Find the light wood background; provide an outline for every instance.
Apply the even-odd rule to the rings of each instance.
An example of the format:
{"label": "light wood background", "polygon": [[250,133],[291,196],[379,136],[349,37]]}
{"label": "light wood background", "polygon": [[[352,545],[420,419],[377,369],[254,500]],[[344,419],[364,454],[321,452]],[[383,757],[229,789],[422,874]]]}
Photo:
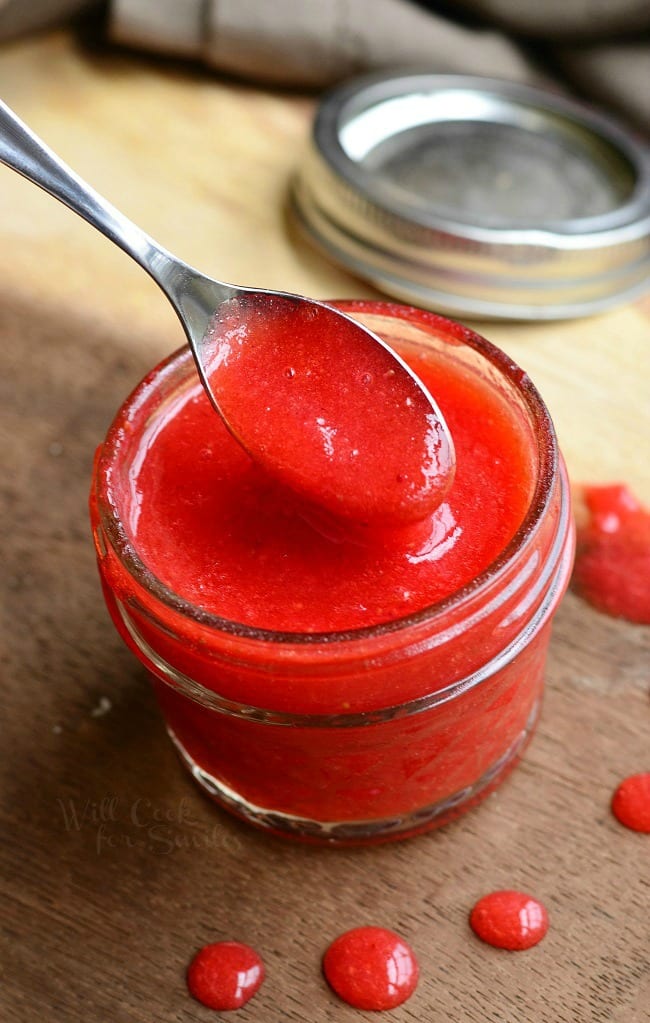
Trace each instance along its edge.
{"label": "light wood background", "polygon": [[[543,720],[524,763],[498,793],[459,823],[407,843],[364,850],[333,851],[291,846],[246,828],[212,807],[180,770],[142,673],[118,640],[102,604],[84,507],[92,455],[120,401],[148,368],[182,342],[179,324],[155,286],[128,258],[45,194],[2,167],[0,174],[0,412],[2,607],[0,707],[4,742],[0,849],[4,978],[0,987],[0,1015],[6,1023],[197,1021],[215,1017],[186,995],[183,972],[194,950],[206,941],[234,938],[252,943],[268,962],[268,981],[238,1020],[316,1022],[362,1018],[328,992],[318,965],[327,942],[346,927],[372,922],[397,929],[414,945],[423,977],[413,1000],[382,1018],[452,1023],[638,1023],[650,1020],[650,848],[647,837],[619,828],[607,811],[611,792],[620,777],[649,767],[649,630],[610,620],[568,595],[556,618]],[[76,169],[169,249],[216,277],[326,297],[372,296],[374,292],[292,239],[283,216],[287,181],[308,135],[314,100],[221,81],[208,73],[103,50],[61,32],[6,46],[0,53],[0,95]],[[650,502],[650,300],[596,318],[553,325],[481,325],[477,327],[508,351],[532,376],[550,405],[573,481],[625,479]],[[477,897],[496,887],[522,887],[545,901],[551,914],[552,930],[539,948],[515,956],[483,946],[469,933],[466,914]]]}

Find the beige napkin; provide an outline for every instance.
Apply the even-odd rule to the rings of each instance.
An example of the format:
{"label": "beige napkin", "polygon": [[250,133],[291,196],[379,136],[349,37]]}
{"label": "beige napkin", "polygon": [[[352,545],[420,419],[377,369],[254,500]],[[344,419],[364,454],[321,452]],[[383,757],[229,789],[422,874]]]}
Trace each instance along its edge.
{"label": "beige napkin", "polygon": [[[108,34],[114,41],[134,47],[201,60],[218,70],[272,84],[314,88],[325,87],[361,71],[413,66],[424,69],[482,74],[536,82],[553,80],[623,116],[629,123],[650,132],[650,0],[440,0],[318,0],[112,0],[108,4]],[[107,7],[101,0],[0,0],[0,39],[51,24],[86,9]]]}
{"label": "beige napkin", "polygon": [[255,0],[113,0],[111,6],[110,35],[117,41],[172,53],[190,53],[221,70],[273,83],[318,87],[329,85],[364,70],[418,64],[428,68],[525,78],[531,73],[517,46],[496,31],[468,29],[405,0],[348,0],[333,2],[322,0],[275,0],[266,3]]}
{"label": "beige napkin", "polygon": [[494,0],[465,0],[441,5],[446,10],[459,8],[470,15],[471,26],[435,13],[435,0],[428,5],[402,0],[146,0],[112,0],[109,33],[118,42],[160,51],[197,57],[219,70],[271,83],[316,87],[326,86],[364,70],[412,66],[438,70],[491,75],[534,82],[541,79],[540,64],[583,95],[611,108],[639,127],[650,130],[650,0]]}

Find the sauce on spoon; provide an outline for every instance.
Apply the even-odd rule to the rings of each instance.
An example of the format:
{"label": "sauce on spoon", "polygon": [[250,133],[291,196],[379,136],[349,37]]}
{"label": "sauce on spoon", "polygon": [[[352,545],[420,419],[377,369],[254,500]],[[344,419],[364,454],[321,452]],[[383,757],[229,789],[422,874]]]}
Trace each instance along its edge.
{"label": "sauce on spoon", "polygon": [[321,305],[301,306],[286,299],[266,300],[236,299],[219,307],[204,341],[204,363],[210,390],[230,430],[257,464],[315,508],[358,526],[404,526],[428,518],[441,503],[454,478],[455,458],[453,442],[441,413],[426,387],[390,348],[361,331],[358,324]]}

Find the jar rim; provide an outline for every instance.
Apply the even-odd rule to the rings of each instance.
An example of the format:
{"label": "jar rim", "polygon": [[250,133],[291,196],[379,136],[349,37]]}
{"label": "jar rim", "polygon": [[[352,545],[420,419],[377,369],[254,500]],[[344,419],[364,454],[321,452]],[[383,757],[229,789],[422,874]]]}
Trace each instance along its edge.
{"label": "jar rim", "polygon": [[558,447],[553,423],[539,392],[526,373],[503,351],[476,332],[457,322],[429,311],[393,302],[351,299],[330,302],[346,314],[365,313],[398,319],[443,333],[476,351],[518,389],[530,416],[538,446],[539,467],[526,515],[506,546],[474,579],[445,597],[414,612],[385,622],[350,629],[319,632],[298,632],[260,628],[225,618],[198,606],[178,594],[159,579],[138,555],[110,493],[108,478],[123,437],[123,422],[143,405],[163,380],[193,358],[187,345],[175,351],[151,370],[122,403],[98,452],[93,475],[93,487],[101,526],[122,566],[142,588],[171,610],[197,624],[241,639],[283,645],[317,645],[353,643],[413,628],[439,615],[447,614],[492,585],[509,569],[514,558],[534,539],[552,498],[558,463]]}

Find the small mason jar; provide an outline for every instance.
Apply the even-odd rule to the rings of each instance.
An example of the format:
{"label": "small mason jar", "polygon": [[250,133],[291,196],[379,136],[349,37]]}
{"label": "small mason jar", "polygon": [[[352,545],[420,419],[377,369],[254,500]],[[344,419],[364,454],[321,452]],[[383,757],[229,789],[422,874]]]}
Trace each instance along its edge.
{"label": "small mason jar", "polygon": [[574,538],[568,482],[549,415],[532,382],[505,354],[467,328],[428,312],[384,302],[337,302],[405,356],[433,348],[439,357],[457,360],[506,400],[525,440],[533,478],[532,496],[522,524],[501,554],[471,582],[432,606],[387,623],[335,633],[284,633],[255,628],[211,614],[166,587],[138,557],[130,527],[134,512],[116,497],[142,457],[143,437],[174,408],[174,400],[197,381],[189,350],[184,349],[153,370],[122,406],[97,454],[91,490],[91,516],[100,574],[109,611],[120,634],[149,672],[170,735],[185,765],[205,792],[239,817],[278,834],[327,843],[371,842],[410,836],[454,818],[488,795],[518,761],[536,725],[542,698],[545,662],[553,615],[567,586],[573,558]]}

